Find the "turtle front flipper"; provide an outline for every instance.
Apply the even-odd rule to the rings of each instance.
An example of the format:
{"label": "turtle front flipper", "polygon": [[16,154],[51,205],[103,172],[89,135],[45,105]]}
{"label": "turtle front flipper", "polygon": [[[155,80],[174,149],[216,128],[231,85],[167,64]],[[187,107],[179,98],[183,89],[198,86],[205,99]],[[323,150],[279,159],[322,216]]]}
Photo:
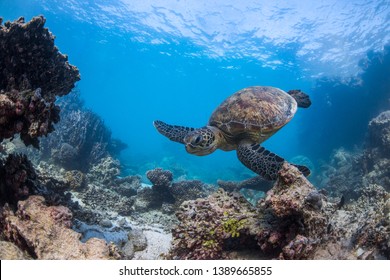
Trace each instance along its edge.
{"label": "turtle front flipper", "polygon": [[178,142],[184,144],[184,137],[190,132],[195,130],[195,128],[186,127],[182,126],[170,125],[161,121],[157,120],[153,122],[153,124],[158,131],[163,135],[170,139],[172,141]]}
{"label": "turtle front flipper", "polygon": [[[273,181],[277,179],[278,173],[282,166],[285,161],[283,158],[269,151],[257,144],[244,143],[240,143],[237,149],[237,155],[240,161],[247,167],[256,173],[262,176],[264,179]],[[299,165],[293,165],[296,167],[306,176],[310,175],[310,171],[307,167]]]}

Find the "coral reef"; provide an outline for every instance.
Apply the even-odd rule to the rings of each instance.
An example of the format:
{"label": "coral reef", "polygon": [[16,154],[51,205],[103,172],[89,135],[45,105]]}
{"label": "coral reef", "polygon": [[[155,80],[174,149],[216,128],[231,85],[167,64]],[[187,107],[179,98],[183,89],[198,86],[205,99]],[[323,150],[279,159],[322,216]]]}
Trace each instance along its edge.
{"label": "coral reef", "polygon": [[113,190],[123,196],[129,197],[137,195],[138,190],[142,189],[141,176],[137,175],[133,175],[135,176],[128,176],[121,178],[119,178],[115,179],[114,183],[115,183]]}
{"label": "coral reef", "polygon": [[390,255],[390,233],[389,200],[390,194],[381,187],[377,185],[371,185],[361,189],[359,198],[345,205],[343,209],[339,209],[331,215],[328,227],[328,237],[318,248],[313,256],[314,259],[389,259]]}
{"label": "coral reef", "polygon": [[340,197],[344,196],[345,200],[358,199],[361,188],[367,187],[371,184],[377,184],[383,186],[388,192],[390,189],[390,162],[389,158],[390,152],[390,111],[386,111],[381,113],[369,122],[367,135],[363,151],[360,150],[351,152],[343,148],[338,149],[332,154],[330,162],[322,167],[322,173],[318,177],[319,185],[328,191],[330,195]]}
{"label": "coral reef", "polygon": [[179,221],[178,226],[173,229],[173,241],[171,250],[167,256],[169,259],[222,259],[227,258],[226,251],[242,246],[255,245],[256,227],[258,216],[255,208],[238,193],[228,193],[221,189],[207,198],[184,202],[180,207],[176,214]]}
{"label": "coral reef", "polygon": [[366,142],[366,149],[363,154],[362,159],[362,168],[365,174],[363,179],[366,184],[378,184],[384,187],[390,192],[390,117],[390,111],[385,111],[380,114],[369,122],[368,130],[368,134]]}
{"label": "coral reef", "polygon": [[135,205],[136,211],[147,211],[151,209],[159,209],[164,208],[166,213],[172,212],[180,206],[183,201],[207,196],[209,187],[199,180],[184,180],[176,182],[173,182],[173,176],[172,172],[168,170],[164,170],[160,168],[155,168],[157,169],[149,170],[146,174],[147,177],[153,184],[151,188],[142,188],[137,191],[137,199]]}
{"label": "coral reef", "polygon": [[20,260],[31,259],[31,257],[20,249],[15,245],[11,242],[4,241],[0,241],[0,260]]}
{"label": "coral reef", "polygon": [[[140,189],[135,199],[143,199],[139,192],[145,191],[149,199],[160,192],[176,202],[183,196],[181,207],[175,208],[179,224],[173,228],[173,241],[171,249],[166,257],[172,259],[221,259],[236,258],[240,256],[259,258],[298,259],[389,259],[390,204],[387,181],[388,175],[385,140],[387,122],[382,116],[371,121],[371,127],[379,121],[381,125],[380,132],[374,138],[382,141],[374,141],[372,135],[367,138],[369,143],[364,153],[351,153],[342,148],[334,152],[331,163],[318,175],[324,189],[317,190],[294,166],[285,163],[279,173],[278,179],[271,189],[260,187],[256,178],[240,182],[228,182],[220,181],[219,185],[230,191],[253,189],[267,191],[266,196],[259,201],[255,207],[238,194],[227,192],[221,189],[207,198],[191,200],[191,195],[184,197],[188,190],[187,183],[190,187],[194,182],[187,181],[173,182],[173,174],[166,170],[158,169],[150,171],[147,175],[155,187]],[[194,188],[194,194],[199,195],[205,189],[201,182],[197,182],[198,187]],[[244,254],[240,253],[243,248],[251,248]],[[159,205],[160,209],[167,207],[167,202]]]}
{"label": "coral reef", "polygon": [[361,153],[348,151],[342,147],[333,152],[331,158],[330,163],[324,164],[316,178],[320,187],[328,192],[330,196],[337,197],[344,197],[344,199],[348,200],[357,198],[358,194],[356,191],[362,184],[363,178],[363,174]]}
{"label": "coral reef", "polygon": [[65,177],[67,185],[73,190],[79,190],[85,187],[86,185],[86,175],[80,171],[76,170],[70,170],[72,171],[68,171],[65,173]]}
{"label": "coral reef", "polygon": [[76,197],[82,200],[84,205],[84,208],[91,209],[95,212],[102,212],[100,213],[109,212],[115,212],[121,215],[129,215],[133,213],[134,197],[126,197],[119,194],[110,188],[102,188],[92,184],[89,184],[82,192],[78,193]]}
{"label": "coral reef", "polygon": [[60,99],[57,105],[61,107],[60,117],[61,121],[54,127],[57,129],[42,141],[42,158],[48,160],[52,159],[58,164],[69,170],[76,169],[85,172],[98,162],[110,156],[114,157],[119,155],[120,151],[126,148],[126,145],[120,141],[111,137],[111,132],[102,119],[102,118],[84,107],[79,95],[79,91],[75,91]]}
{"label": "coral reef", "polygon": [[265,199],[260,201],[259,209],[262,213],[266,213],[266,217],[258,234],[258,242],[262,251],[266,253],[274,254],[280,250],[282,250],[278,257],[284,259],[307,259],[311,257],[317,244],[325,237],[328,223],[328,216],[322,209],[327,203],[325,197],[319,193],[313,186],[294,166],[284,163],[282,168],[279,172],[279,177],[273,188],[268,192]]}
{"label": "coral reef", "polygon": [[31,163],[25,155],[17,154],[11,154],[4,160],[0,160],[0,204],[7,202],[14,206],[15,206],[17,201],[27,198],[31,194],[35,193],[37,187],[36,184],[37,175]]}
{"label": "coral reef", "polygon": [[67,56],[61,54],[54,45],[54,36],[44,26],[46,20],[42,17],[35,17],[29,23],[24,23],[24,18],[20,18],[14,22],[7,22],[0,26],[0,69],[3,69],[0,73],[0,141],[19,133],[21,138],[26,145],[39,146],[38,136],[46,135],[54,130],[53,123],[59,122],[59,108],[54,103],[56,96],[62,96],[68,94],[73,87],[75,82],[80,79],[77,68],[67,63]]}
{"label": "coral reef", "polygon": [[114,184],[117,177],[120,173],[120,165],[119,161],[115,159],[110,156],[106,156],[99,161],[92,165],[89,171],[87,176],[90,181],[94,181],[97,184],[104,186],[110,186]]}
{"label": "coral reef", "polygon": [[106,244],[104,240],[93,238],[89,239],[85,244],[80,241],[81,234],[77,233],[70,229],[72,215],[67,207],[50,206],[46,206],[43,197],[39,196],[31,196],[26,200],[18,202],[18,209],[15,213],[9,209],[3,209],[1,225],[5,236],[9,240],[17,244],[19,248],[26,250],[33,258],[44,259],[116,259],[120,258],[114,246]]}
{"label": "coral reef", "polygon": [[179,220],[178,226],[173,229],[173,242],[172,249],[167,257],[174,259],[214,259],[229,258],[229,251],[244,248],[251,248],[258,257],[271,257],[285,259],[309,259],[314,253],[315,249],[325,235],[329,219],[323,209],[326,200],[294,166],[285,163],[279,173],[279,178],[271,190],[267,192],[267,198],[260,200],[258,207],[254,207],[241,195],[237,193],[227,193],[221,189],[207,198],[184,202],[176,214]]}

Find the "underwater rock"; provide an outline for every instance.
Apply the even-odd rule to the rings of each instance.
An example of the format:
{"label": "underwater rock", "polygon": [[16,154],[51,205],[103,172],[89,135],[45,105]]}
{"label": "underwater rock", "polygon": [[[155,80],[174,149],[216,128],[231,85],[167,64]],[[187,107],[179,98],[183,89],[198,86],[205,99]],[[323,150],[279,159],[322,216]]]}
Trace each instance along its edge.
{"label": "underwater rock", "polygon": [[352,237],[352,242],[355,247],[363,248],[367,251],[372,252],[369,257],[374,258],[379,255],[390,257],[390,219],[386,212],[386,208],[387,202],[390,197],[390,195],[383,187],[376,185],[370,185],[369,187],[362,189],[362,194],[361,196],[355,205],[351,205],[351,210],[357,213],[362,212],[364,213],[363,219],[360,219],[358,227]]}
{"label": "underwater rock", "polygon": [[111,228],[113,226],[112,222],[108,219],[104,219],[100,221],[100,226],[104,227],[105,228]]}
{"label": "underwater rock", "polygon": [[271,190],[273,182],[265,180],[260,176],[257,176],[246,180],[237,182],[235,181],[228,181],[218,180],[217,182],[218,186],[228,192],[237,192],[241,190],[242,189],[250,189],[258,191],[267,192],[270,188]]}
{"label": "underwater rock", "polygon": [[148,245],[146,236],[144,234],[141,230],[137,229],[132,229],[128,234],[128,240],[131,241],[132,245],[133,245],[134,251],[142,251],[146,249]]}
{"label": "underwater rock", "polygon": [[102,239],[106,241],[106,243],[113,243],[119,246],[124,243],[127,239],[127,231],[118,227],[114,226],[112,222],[108,218],[103,218],[99,224],[88,224],[79,220],[75,220],[73,230],[74,230],[82,234],[81,242],[87,242],[89,239],[94,238]]}
{"label": "underwater rock", "polygon": [[325,197],[317,192],[311,183],[301,174],[297,168],[285,162],[279,172],[279,176],[273,188],[266,194],[266,198],[260,202],[259,209],[260,212],[266,214],[266,220],[261,223],[261,228],[258,234],[258,242],[261,248],[265,253],[274,254],[278,251],[277,247],[281,252],[278,257],[282,259],[309,259],[314,253],[316,247],[325,235],[328,223],[328,215],[321,209],[326,202]]}
{"label": "underwater rock", "polygon": [[14,244],[11,242],[4,241],[0,241],[0,259],[3,260],[20,260],[31,259],[31,257],[20,249]]}
{"label": "underwater rock", "polygon": [[[279,176],[277,181],[271,190],[267,194],[263,203],[265,208],[272,209],[272,212],[278,217],[284,217],[294,215],[303,215],[303,211],[305,211],[307,205],[312,205],[305,203],[312,194],[317,191],[310,182],[300,175],[298,170],[294,167],[285,163],[279,172]],[[321,196],[317,195],[315,196],[321,201]]]}
{"label": "underwater rock", "polygon": [[122,246],[121,251],[123,255],[123,259],[125,259],[129,260],[133,259],[135,252],[133,243],[129,240]]}
{"label": "underwater rock", "polygon": [[68,94],[80,78],[77,68],[69,64],[66,56],[60,53],[54,44],[54,36],[44,27],[45,19],[41,16],[33,18],[29,23],[24,23],[24,18],[20,18],[14,22],[7,22],[0,26],[0,67],[1,71],[0,76],[0,140],[13,137],[13,135],[19,133],[22,140],[26,145],[31,145],[38,147],[38,137],[46,135],[54,130],[53,124],[59,122],[59,108],[54,103],[56,96],[62,96]]}
{"label": "underwater rock", "polygon": [[11,154],[4,160],[0,161],[0,202],[2,203],[7,202],[16,207],[16,202],[27,197],[35,192],[37,188],[37,176],[35,170],[30,162],[25,155],[19,154]]}
{"label": "underwater rock", "polygon": [[363,182],[366,186],[370,184],[378,184],[384,187],[389,191],[390,189],[390,117],[390,111],[386,111],[381,113],[375,118],[370,121],[368,128],[368,135],[366,141],[366,148],[362,156],[362,168],[365,174],[364,175]]}
{"label": "underwater rock", "polygon": [[143,188],[138,191],[135,206],[138,211],[147,211],[151,209],[156,209],[162,207],[163,203],[167,203],[174,204],[174,198],[170,191],[170,187],[173,180],[173,174],[168,170],[164,170],[160,168],[157,168],[152,170],[147,171],[146,176],[153,184],[151,188]]}
{"label": "underwater rock", "polygon": [[105,241],[97,238],[92,238],[85,243],[80,242],[81,234],[77,233],[69,228],[70,211],[64,207],[50,206],[46,206],[43,196],[30,196],[27,200],[18,202],[18,209],[15,213],[9,209],[3,211],[1,224],[3,228],[3,232],[7,239],[13,242],[20,248],[27,251],[33,258],[42,259],[115,259],[119,258],[115,251],[115,247],[107,245]]}
{"label": "underwater rock", "polygon": [[346,201],[353,199],[357,199],[359,196],[358,190],[363,187],[367,187],[371,184],[378,184],[390,191],[390,162],[389,158],[390,154],[390,111],[386,111],[379,114],[369,122],[367,136],[364,145],[365,149],[351,152],[341,147],[332,153],[330,163],[323,166],[321,174],[316,178],[321,182],[320,186],[328,191],[331,196],[344,197]]}
{"label": "underwater rock", "polygon": [[168,170],[164,170],[160,168],[155,168],[157,169],[147,171],[146,175],[147,177],[154,186],[164,188],[168,188],[171,184],[173,180],[173,173]]}
{"label": "underwater rock", "polygon": [[71,145],[67,143],[61,143],[59,149],[53,149],[51,154],[52,158],[56,163],[65,167],[70,168],[74,165],[76,161],[78,165],[77,159],[78,153],[78,152],[76,148],[75,148]]}

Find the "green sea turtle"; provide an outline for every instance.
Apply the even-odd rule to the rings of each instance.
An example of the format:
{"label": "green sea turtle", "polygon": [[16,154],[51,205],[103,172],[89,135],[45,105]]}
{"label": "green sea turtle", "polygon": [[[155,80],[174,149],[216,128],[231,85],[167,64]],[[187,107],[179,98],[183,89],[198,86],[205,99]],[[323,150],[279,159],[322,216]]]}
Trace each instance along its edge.
{"label": "green sea turtle", "polygon": [[[266,140],[291,120],[298,107],[308,108],[311,104],[309,96],[299,90],[292,90],[287,93],[277,88],[266,86],[255,86],[245,88],[233,94],[220,104],[212,114],[207,125],[198,129],[187,127],[167,124],[161,121],[154,121],[154,125],[159,132],[171,140],[184,144],[187,152],[200,156],[209,154],[218,149],[226,151],[236,150],[238,158],[245,166],[268,180],[276,180],[278,172],[285,160],[279,156],[259,145]],[[310,171],[306,166],[294,165],[306,176],[310,175]]]}

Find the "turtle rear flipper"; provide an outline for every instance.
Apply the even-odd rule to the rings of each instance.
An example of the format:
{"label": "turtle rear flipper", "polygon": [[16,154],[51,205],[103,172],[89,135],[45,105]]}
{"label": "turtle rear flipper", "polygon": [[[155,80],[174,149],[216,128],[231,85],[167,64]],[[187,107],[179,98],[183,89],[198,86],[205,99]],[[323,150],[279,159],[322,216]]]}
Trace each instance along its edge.
{"label": "turtle rear flipper", "polygon": [[170,125],[161,121],[157,120],[153,122],[153,124],[158,131],[163,135],[170,139],[171,141],[178,142],[184,144],[184,137],[190,132],[195,130],[195,128],[186,127],[182,126]]}
{"label": "turtle rear flipper", "polygon": [[295,99],[297,103],[298,107],[305,108],[307,108],[311,106],[311,101],[309,96],[305,93],[298,89],[294,90],[291,90],[287,92],[287,93]]}
{"label": "turtle rear flipper", "polygon": [[[278,175],[278,171],[281,169],[282,165],[285,161],[283,158],[269,151],[262,147],[258,144],[240,143],[237,149],[237,155],[240,161],[247,167],[256,173],[262,176],[264,179],[273,181],[277,179]],[[310,175],[310,171],[307,167],[299,165],[294,165],[306,176]]]}

